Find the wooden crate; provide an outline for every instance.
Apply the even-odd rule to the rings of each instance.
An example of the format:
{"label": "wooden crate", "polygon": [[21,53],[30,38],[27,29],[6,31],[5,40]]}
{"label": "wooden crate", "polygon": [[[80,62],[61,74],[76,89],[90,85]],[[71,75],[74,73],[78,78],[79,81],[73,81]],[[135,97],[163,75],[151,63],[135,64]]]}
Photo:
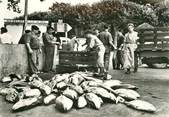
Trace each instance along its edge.
{"label": "wooden crate", "polygon": [[97,65],[96,67],[97,59],[97,53],[95,52],[85,52],[69,51],[59,51],[59,65],[57,65],[57,67],[56,71],[60,73],[64,73],[66,72],[68,73],[76,71],[86,71],[84,70],[91,71],[97,71]]}
{"label": "wooden crate", "polygon": [[84,52],[68,51],[59,51],[59,65],[66,65],[75,66],[79,64],[81,65],[96,66],[97,54],[96,52]]}

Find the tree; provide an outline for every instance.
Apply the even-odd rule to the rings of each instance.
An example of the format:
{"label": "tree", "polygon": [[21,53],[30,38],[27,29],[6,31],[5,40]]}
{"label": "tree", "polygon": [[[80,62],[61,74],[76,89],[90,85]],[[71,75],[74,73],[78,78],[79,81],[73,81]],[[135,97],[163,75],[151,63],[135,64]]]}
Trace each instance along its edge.
{"label": "tree", "polygon": [[[34,13],[29,15],[29,19],[40,20],[48,20],[51,22],[57,22],[57,20],[61,18],[62,20],[63,18],[64,22],[68,23],[77,31],[73,30],[70,31],[74,31],[71,33],[75,33],[81,32],[86,29],[90,29],[99,28],[101,31],[104,24],[110,24],[112,28],[112,33],[115,28],[125,28],[127,23],[131,22],[137,25],[141,24],[145,22],[150,24],[154,26],[163,26],[169,23],[168,19],[167,10],[169,8],[163,7],[161,6],[163,5],[151,4],[143,4],[136,2],[130,2],[134,0],[102,0],[101,2],[95,3],[91,5],[86,4],[74,5],[73,6],[69,4],[63,3],[59,3],[57,2],[53,4],[50,8],[50,12],[41,12],[37,13],[37,12]],[[141,0],[146,2],[143,3],[147,3],[148,0]]]}
{"label": "tree", "polygon": [[[8,0],[7,3],[7,9],[9,10],[13,10],[15,12],[20,13],[21,11],[18,5],[20,2],[20,0]],[[0,3],[4,1],[0,0]]]}
{"label": "tree", "polygon": [[[21,10],[18,5],[20,2],[20,0],[7,0],[7,9],[9,10],[13,10],[13,12],[21,13]],[[4,1],[2,0],[0,0],[0,3]],[[46,0],[40,0],[42,2]]]}

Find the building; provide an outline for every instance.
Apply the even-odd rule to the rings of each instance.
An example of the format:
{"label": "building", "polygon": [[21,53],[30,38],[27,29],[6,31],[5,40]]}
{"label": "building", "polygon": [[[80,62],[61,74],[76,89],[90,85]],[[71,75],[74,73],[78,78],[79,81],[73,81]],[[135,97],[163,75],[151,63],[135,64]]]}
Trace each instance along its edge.
{"label": "building", "polygon": [[[4,19],[4,24],[8,30],[8,32],[13,38],[14,45],[15,44],[17,44],[22,34],[23,24],[24,24],[24,20],[18,20],[8,19]],[[29,30],[31,29],[31,25],[36,25],[40,28],[41,32],[46,32],[46,28],[48,24],[48,21],[31,20],[28,20],[28,24],[26,29]]]}

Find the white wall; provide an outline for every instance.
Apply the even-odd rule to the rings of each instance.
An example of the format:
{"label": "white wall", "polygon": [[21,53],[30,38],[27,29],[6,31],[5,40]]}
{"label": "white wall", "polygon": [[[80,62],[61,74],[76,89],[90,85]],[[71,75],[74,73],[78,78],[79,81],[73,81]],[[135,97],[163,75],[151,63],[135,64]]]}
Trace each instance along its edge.
{"label": "white wall", "polygon": [[[8,32],[13,38],[13,43],[16,44],[17,44],[22,34],[22,30],[23,26],[22,24],[16,25],[11,24],[13,25],[8,25],[6,26],[8,30]],[[44,32],[46,32],[46,25],[40,24],[34,24],[36,25],[41,29],[39,30],[43,33]],[[28,24],[27,28],[25,28],[30,30],[31,29],[31,25],[33,24]]]}

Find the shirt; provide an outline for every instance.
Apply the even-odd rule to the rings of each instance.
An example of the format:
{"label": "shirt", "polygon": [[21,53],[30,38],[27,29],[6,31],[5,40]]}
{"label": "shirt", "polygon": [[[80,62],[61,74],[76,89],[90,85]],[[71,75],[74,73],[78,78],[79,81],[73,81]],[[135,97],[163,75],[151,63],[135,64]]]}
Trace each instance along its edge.
{"label": "shirt", "polygon": [[22,35],[18,43],[19,44],[26,44],[26,38],[28,33],[26,33]]}
{"label": "shirt", "polygon": [[40,43],[39,39],[38,38],[35,34],[31,33],[27,33],[29,34],[26,34],[24,40],[25,38],[24,42],[25,40],[25,44],[28,43],[30,44],[31,49],[39,49],[41,44]]}
{"label": "shirt", "polygon": [[138,34],[138,33],[134,31],[135,32],[125,34],[125,42],[124,40],[125,43],[136,44],[137,39],[139,39]]}
{"label": "shirt", "polygon": [[12,43],[12,39],[11,35],[10,35],[6,33],[2,33],[4,34],[0,34],[0,43],[7,44],[11,44]]}
{"label": "shirt", "polygon": [[113,42],[113,39],[111,33],[106,31],[101,32],[98,36],[98,37],[102,42],[104,45],[105,46],[110,46],[110,42],[109,44],[110,41]]}
{"label": "shirt", "polygon": [[44,45],[47,45],[45,46],[50,45],[50,46],[55,45],[51,42],[56,42],[54,36],[52,34],[44,33],[43,32],[43,37],[42,35]]}
{"label": "shirt", "polygon": [[88,48],[97,48],[99,46],[104,44],[95,36],[90,36],[90,38],[88,42],[87,41],[88,45]]}

